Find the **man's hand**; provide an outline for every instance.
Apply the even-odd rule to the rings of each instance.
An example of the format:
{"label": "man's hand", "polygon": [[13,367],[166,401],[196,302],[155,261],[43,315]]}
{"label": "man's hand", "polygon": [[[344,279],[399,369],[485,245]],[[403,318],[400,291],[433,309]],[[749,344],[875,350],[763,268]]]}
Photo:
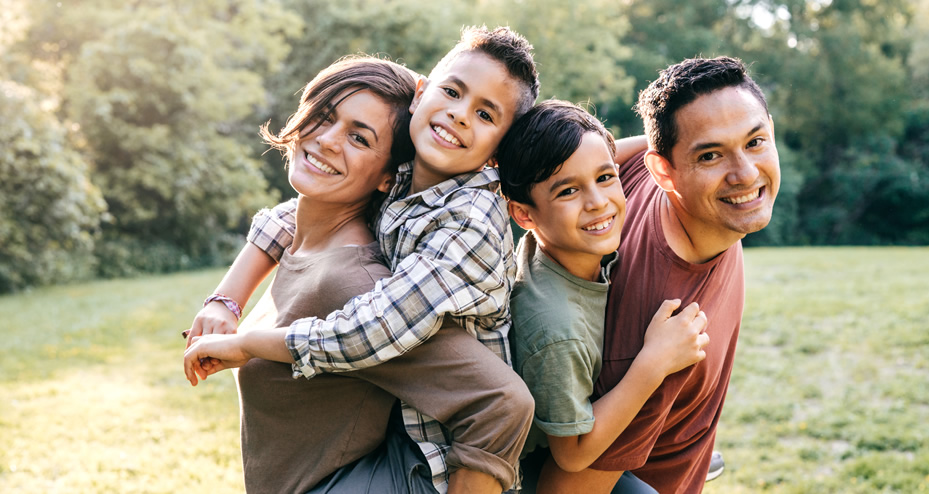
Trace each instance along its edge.
{"label": "man's hand", "polygon": [[249,361],[253,357],[245,351],[242,344],[243,340],[242,335],[216,334],[201,336],[190,337],[191,344],[184,353],[184,370],[187,378],[194,387],[198,384],[198,378],[205,381],[207,377],[222,370],[240,367]]}
{"label": "man's hand", "polygon": [[709,342],[709,336],[705,333],[707,318],[696,302],[690,304],[673,317],[671,315],[680,305],[681,301],[677,299],[663,302],[647,328],[642,352],[649,356],[650,361],[666,370],[665,375],[670,375],[706,358],[704,348]]}
{"label": "man's hand", "polygon": [[187,337],[187,349],[191,346],[194,338],[205,335],[216,334],[232,334],[236,333],[238,325],[238,321],[233,313],[221,302],[217,301],[213,301],[206,305],[199,311],[192,324]]}

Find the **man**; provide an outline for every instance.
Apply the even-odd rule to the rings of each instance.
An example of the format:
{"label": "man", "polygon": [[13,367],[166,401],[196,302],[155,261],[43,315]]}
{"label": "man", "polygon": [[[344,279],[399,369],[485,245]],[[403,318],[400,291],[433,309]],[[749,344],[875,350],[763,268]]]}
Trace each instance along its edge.
{"label": "man", "polygon": [[585,492],[609,492],[623,471],[629,470],[663,494],[700,492],[706,479],[719,420],[732,367],[744,301],[744,279],[741,238],[768,225],[781,179],[772,123],[763,94],[738,59],[723,58],[686,60],[667,69],[640,94],[637,110],[645,122],[648,150],[621,165],[620,176],[627,198],[627,218],[622,235],[619,269],[614,269],[605,325],[603,365],[593,396],[603,396],[620,381],[643,346],[647,325],[664,299],[680,299],[682,308],[695,301],[706,314],[709,339],[705,360],[667,377],[616,441],[587,469],[577,473],[561,472],[574,485],[586,485]]}

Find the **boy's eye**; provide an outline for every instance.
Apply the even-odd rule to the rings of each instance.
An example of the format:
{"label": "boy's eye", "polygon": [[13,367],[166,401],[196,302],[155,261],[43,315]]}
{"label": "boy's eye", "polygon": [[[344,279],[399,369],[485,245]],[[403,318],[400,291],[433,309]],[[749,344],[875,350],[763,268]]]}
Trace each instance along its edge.
{"label": "boy's eye", "polygon": [[597,182],[600,183],[606,182],[616,177],[615,175],[611,173],[607,173],[602,175],[597,178]]}
{"label": "boy's eye", "polygon": [[711,161],[717,157],[719,153],[715,152],[707,152],[702,154],[698,157],[698,161]]}
{"label": "boy's eye", "polygon": [[444,87],[443,89],[447,95],[453,98],[457,98],[458,97],[458,93],[455,89],[448,87]]}
{"label": "boy's eye", "polygon": [[486,111],[482,110],[478,110],[478,115],[481,119],[492,123],[493,121],[493,117]]}
{"label": "boy's eye", "polygon": [[556,197],[565,197],[573,194],[577,192],[578,190],[577,188],[573,187],[568,187],[570,188],[561,189],[563,190],[559,191]]}
{"label": "boy's eye", "polygon": [[756,147],[761,145],[764,141],[764,139],[760,137],[756,137],[749,141],[748,146],[750,148]]}

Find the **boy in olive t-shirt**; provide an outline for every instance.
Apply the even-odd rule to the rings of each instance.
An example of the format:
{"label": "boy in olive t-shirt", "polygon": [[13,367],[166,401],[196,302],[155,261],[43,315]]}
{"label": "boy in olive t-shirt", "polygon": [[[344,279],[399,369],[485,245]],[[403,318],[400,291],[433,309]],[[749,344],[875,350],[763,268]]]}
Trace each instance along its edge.
{"label": "boy in olive t-shirt", "polygon": [[[527,231],[517,250],[517,277],[511,301],[514,325],[512,334],[515,368],[525,381],[537,404],[532,428],[523,453],[535,457],[522,463],[525,475],[524,492],[565,492],[577,487],[563,482],[558,473],[585,469],[614,441],[665,376],[703,359],[705,317],[695,303],[671,318],[680,301],[666,301],[653,319],[646,344],[624,380],[594,404],[589,400],[602,363],[603,327],[611,267],[616,258],[625,212],[625,200],[614,160],[617,145],[602,124],[578,106],[563,101],[545,101],[532,109],[514,125],[500,146],[497,157],[503,192],[508,199],[508,211],[515,222]],[[618,484],[626,492],[655,492],[648,485],[627,473]],[[546,461],[540,470],[536,460]]]}

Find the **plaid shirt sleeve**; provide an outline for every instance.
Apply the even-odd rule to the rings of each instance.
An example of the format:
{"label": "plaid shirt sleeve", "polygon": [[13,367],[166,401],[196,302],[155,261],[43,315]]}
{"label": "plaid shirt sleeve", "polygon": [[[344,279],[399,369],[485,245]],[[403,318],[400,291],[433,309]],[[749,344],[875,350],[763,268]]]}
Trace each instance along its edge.
{"label": "plaid shirt sleeve", "polygon": [[421,237],[414,252],[401,260],[391,277],[380,280],[371,292],[355,297],[341,310],[329,315],[325,320],[310,318],[294,321],[285,339],[295,361],[294,374],[309,378],[321,372],[339,372],[373,366],[407,352],[427,339],[439,329],[445,316],[482,316],[507,311],[510,286],[504,260],[504,236],[492,227],[500,221],[487,217],[495,212],[485,212],[482,218],[455,216]]}
{"label": "plaid shirt sleeve", "polygon": [[292,244],[295,228],[296,198],[279,204],[272,209],[262,209],[254,216],[247,237],[247,241],[252,243],[272,257],[275,261],[279,262],[284,250]]}

